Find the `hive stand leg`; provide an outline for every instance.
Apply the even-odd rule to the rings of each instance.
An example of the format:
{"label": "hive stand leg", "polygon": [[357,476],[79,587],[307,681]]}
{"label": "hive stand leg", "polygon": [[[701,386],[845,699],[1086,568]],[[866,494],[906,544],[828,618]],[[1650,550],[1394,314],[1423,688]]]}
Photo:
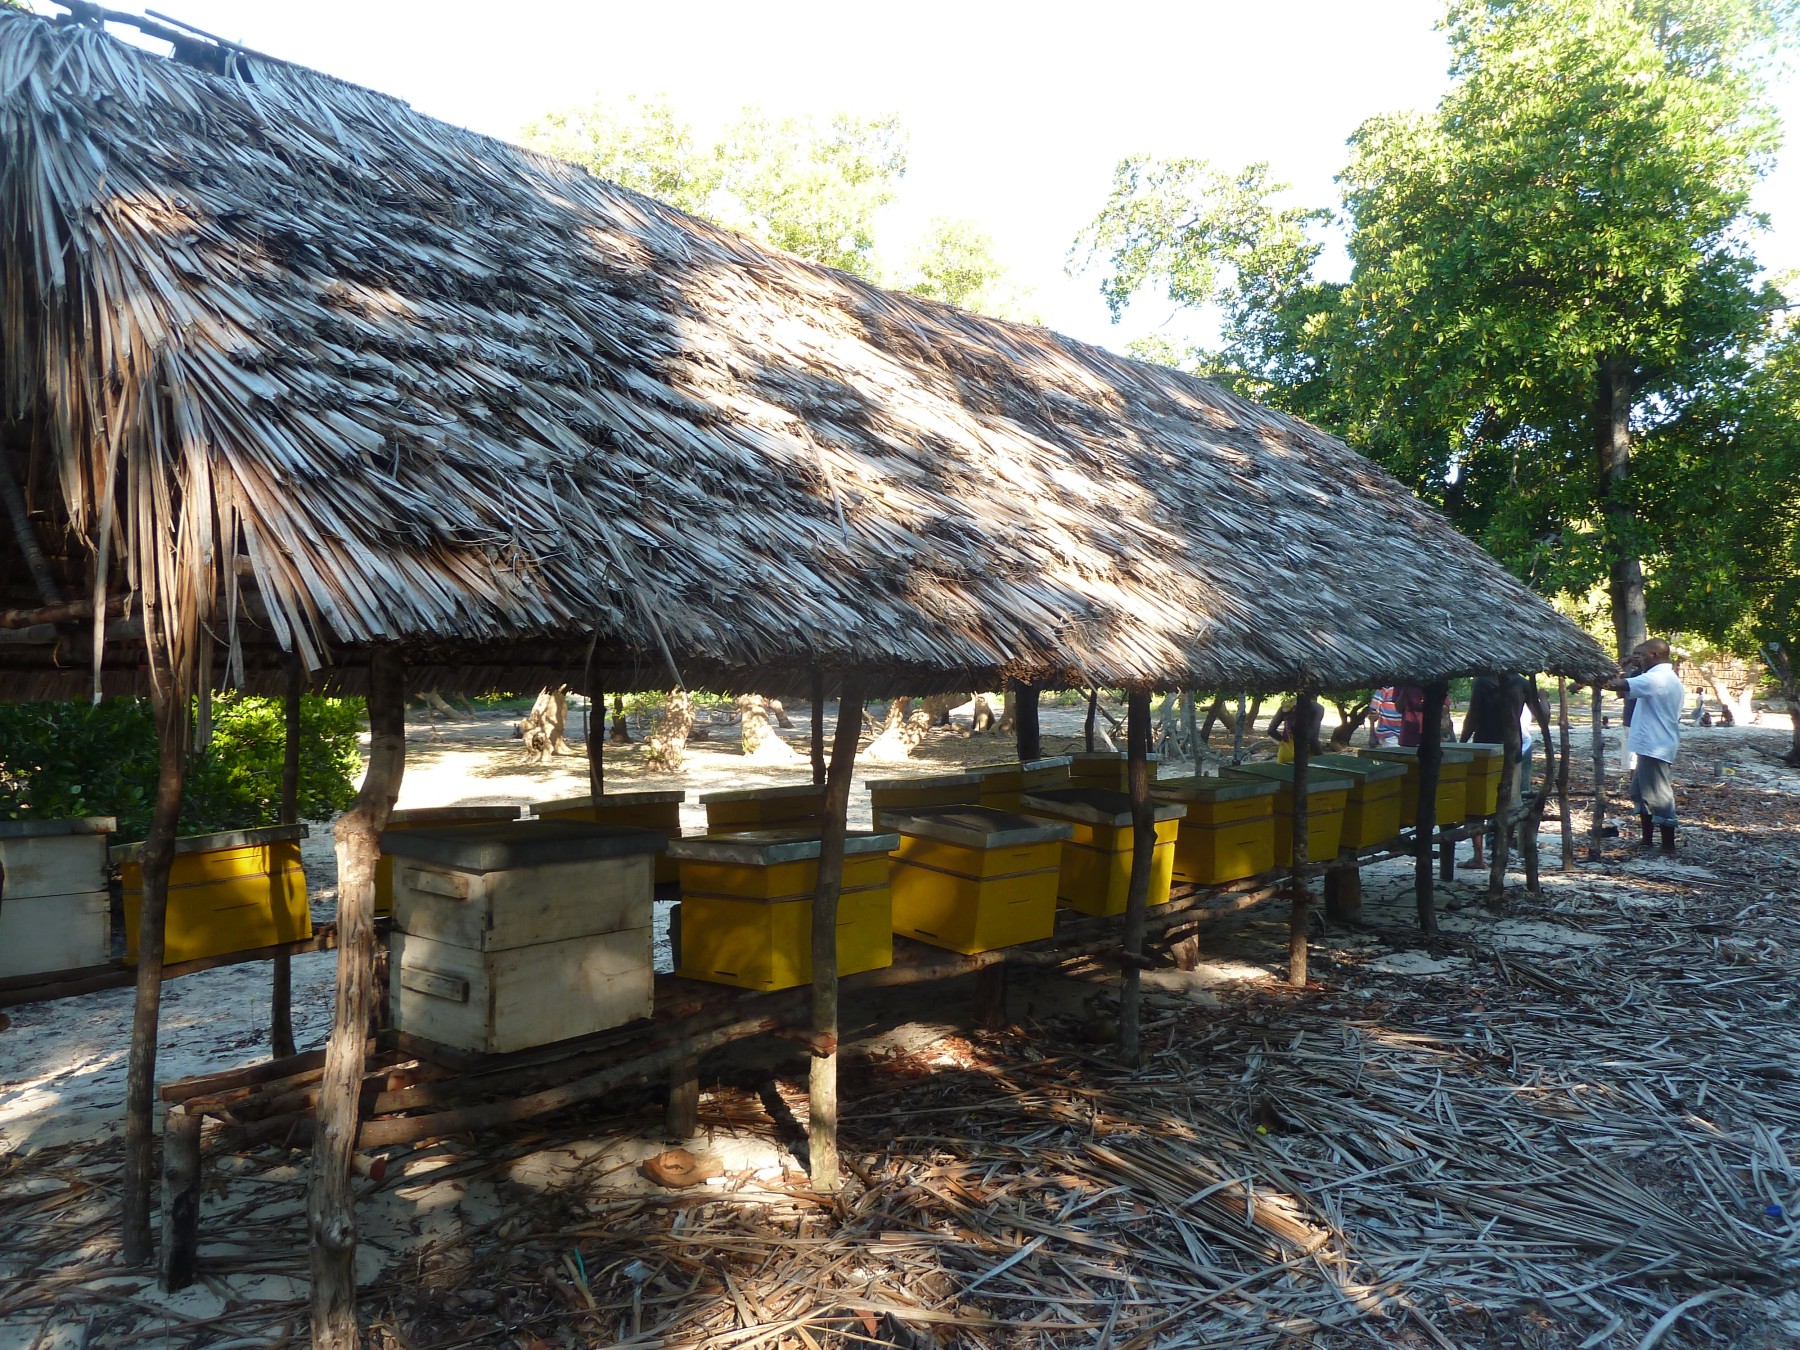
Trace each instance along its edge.
{"label": "hive stand leg", "polygon": [[1436,799],[1442,755],[1441,746],[1441,727],[1443,708],[1448,696],[1448,683],[1438,682],[1425,686],[1424,720],[1418,757],[1420,778],[1415,837],[1415,896],[1419,926],[1427,934],[1437,934],[1432,856],[1432,843],[1437,832]]}
{"label": "hive stand leg", "polygon": [[1589,860],[1599,860],[1603,853],[1603,834],[1606,804],[1605,775],[1605,746],[1602,722],[1603,707],[1601,686],[1595,685],[1591,704],[1592,746],[1594,785],[1589,847]]}
{"label": "hive stand leg", "polygon": [[399,792],[405,757],[404,672],[399,652],[384,643],[370,652],[368,704],[371,733],[370,761],[355,803],[337,822],[339,946],[335,1006],[317,1107],[307,1212],[312,1248],[311,1322],[314,1350],[360,1350],[356,1300],[355,1254],[357,1235],[352,1178],[371,1004],[375,996],[374,876],[379,857],[379,837]]}
{"label": "hive stand leg", "polygon": [[[291,655],[288,662],[284,704],[285,722],[284,756],[280,793],[280,821],[288,824],[299,823],[298,795],[301,764],[301,703],[305,672],[298,656]],[[271,1057],[279,1059],[295,1054],[291,1014],[291,957],[285,952],[276,956],[272,961],[270,1028]]]}
{"label": "hive stand leg", "polygon": [[984,967],[977,971],[974,978],[973,1019],[978,1027],[991,1030],[999,1029],[1009,1025],[1008,1002],[1008,968],[1004,960]]}
{"label": "hive stand leg", "polygon": [[1016,687],[1015,712],[1015,727],[1018,756],[1023,763],[1042,758],[1039,709],[1040,692],[1038,686],[1020,683]]}
{"label": "hive stand leg", "polygon": [[1292,721],[1293,765],[1293,794],[1292,861],[1288,983],[1303,989],[1307,983],[1308,947],[1308,930],[1312,897],[1306,871],[1309,854],[1309,817],[1308,788],[1315,693],[1303,691],[1297,695]]}
{"label": "hive stand leg", "polygon": [[138,965],[126,1093],[125,1148],[121,1196],[122,1255],[127,1265],[143,1265],[152,1258],[151,1201],[154,1178],[151,1117],[155,1086],[168,890],[191,732],[192,671],[177,672],[172,662],[166,632],[166,609],[152,596],[146,604],[147,646],[153,670],[152,705],[160,748],[156,796],[150,827],[139,853],[141,887]]}
{"label": "hive stand leg", "polygon": [[1568,872],[1574,866],[1574,849],[1571,806],[1569,794],[1569,771],[1571,760],[1571,726],[1569,718],[1567,677],[1558,676],[1558,728],[1559,752],[1556,773],[1556,785],[1561,841],[1561,871]]}
{"label": "hive stand leg", "polygon": [[1155,833],[1148,764],[1151,725],[1150,690],[1131,690],[1128,694],[1128,782],[1132,819],[1132,860],[1120,955],[1121,979],[1118,1045],[1121,1064],[1135,1068],[1141,1063],[1141,971],[1146,928],[1148,890],[1154,863]]}
{"label": "hive stand leg", "polygon": [[666,1127],[669,1137],[677,1142],[692,1139],[698,1129],[699,1081],[699,1059],[690,1055],[677,1061],[671,1067],[668,1099],[666,1109]]}
{"label": "hive stand leg", "polygon": [[852,672],[842,677],[839,699],[840,710],[827,777],[820,853],[811,932],[813,1037],[809,1079],[809,1170],[815,1190],[835,1191],[839,1182],[837,1063],[839,1020],[836,926],[843,867],[847,806],[862,721],[863,692],[861,678]]}
{"label": "hive stand leg", "polygon": [[1354,849],[1343,849],[1335,863],[1325,874],[1324,883],[1325,914],[1329,920],[1347,924],[1361,923],[1362,880]]}
{"label": "hive stand leg", "polygon": [[189,1113],[179,1105],[167,1110],[163,1135],[162,1228],[159,1276],[160,1288],[169,1293],[190,1287],[196,1275],[200,1201],[202,1192],[201,1151],[202,1116]]}
{"label": "hive stand leg", "polygon": [[[813,782],[815,786],[824,786],[826,781],[825,738],[824,734],[825,700],[823,673],[814,669],[811,678],[811,737],[810,756]],[[842,716],[844,704],[840,698],[840,716]]]}
{"label": "hive stand leg", "polygon": [[1486,899],[1490,907],[1502,902],[1512,839],[1512,820],[1519,801],[1519,772],[1521,737],[1518,716],[1509,710],[1503,729],[1503,763],[1494,821],[1494,833]]}

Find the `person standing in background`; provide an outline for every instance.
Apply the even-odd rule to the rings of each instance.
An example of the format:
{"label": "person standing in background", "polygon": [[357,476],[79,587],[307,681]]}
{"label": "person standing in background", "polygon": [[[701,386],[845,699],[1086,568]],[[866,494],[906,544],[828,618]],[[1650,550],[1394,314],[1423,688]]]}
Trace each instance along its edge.
{"label": "person standing in background", "polygon": [[1372,691],[1369,714],[1370,728],[1370,743],[1372,747],[1392,746],[1398,744],[1401,730],[1401,719],[1394,686],[1385,686]]}
{"label": "person standing in background", "polygon": [[1630,794],[1640,817],[1643,847],[1651,847],[1655,829],[1660,829],[1662,849],[1674,853],[1677,821],[1672,768],[1678,752],[1680,719],[1685,702],[1685,689],[1671,662],[1669,645],[1663,639],[1650,639],[1639,645],[1623,663],[1623,674],[1605,687],[1629,700],[1630,716],[1627,745],[1634,758]]}

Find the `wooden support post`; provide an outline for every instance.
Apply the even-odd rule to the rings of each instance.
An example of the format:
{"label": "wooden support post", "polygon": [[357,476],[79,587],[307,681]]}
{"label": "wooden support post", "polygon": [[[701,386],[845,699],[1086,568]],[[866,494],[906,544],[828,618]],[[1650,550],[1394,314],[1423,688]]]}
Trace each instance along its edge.
{"label": "wooden support post", "polygon": [[138,965],[126,1094],[125,1149],[122,1185],[122,1255],[127,1265],[145,1265],[152,1257],[151,1200],[155,1177],[152,1161],[152,1106],[155,1095],[156,1060],[163,974],[168,883],[178,825],[191,731],[192,672],[187,669],[177,670],[170,658],[168,628],[173,616],[153,597],[146,605],[146,634],[152,669],[152,704],[160,748],[156,795],[150,826],[138,856],[142,876]]}
{"label": "wooden support post", "polygon": [[1437,934],[1432,856],[1437,825],[1436,799],[1442,758],[1441,739],[1443,710],[1448,698],[1448,685],[1444,681],[1425,685],[1425,703],[1419,755],[1419,796],[1415,832],[1415,897],[1419,926],[1427,934]]}
{"label": "wooden support post", "polygon": [[691,1139],[698,1131],[699,1075],[699,1058],[691,1055],[677,1060],[670,1070],[668,1098],[666,1108],[666,1127],[668,1136],[677,1142]]}
{"label": "wooden support post", "polygon": [[1015,710],[1015,730],[1018,756],[1021,761],[1028,762],[1042,757],[1039,710],[1040,689],[1034,685],[1019,683],[1016,687]]}
{"label": "wooden support post", "polygon": [[978,969],[974,977],[973,1004],[973,1019],[976,1026],[995,1031],[1009,1025],[1007,978],[1008,967],[1004,960]]}
{"label": "wooden support post", "polygon": [[1098,701],[1100,690],[1097,685],[1090,690],[1084,727],[1085,750],[1091,754],[1095,749],[1096,721],[1098,712]]}
{"label": "wooden support post", "polygon": [[1197,722],[1194,691],[1190,690],[1184,691],[1182,698],[1182,715],[1183,731],[1187,741],[1190,759],[1197,771],[1202,757],[1201,748],[1201,739]]}
{"label": "wooden support post", "polygon": [[359,1123],[359,1100],[373,1000],[382,992],[375,989],[374,879],[379,856],[379,837],[399,792],[405,761],[404,670],[399,652],[385,643],[370,652],[368,700],[371,740],[370,761],[356,800],[335,826],[338,866],[338,952],[335,1009],[320,1086],[308,1196],[308,1224],[312,1248],[311,1320],[314,1350],[359,1350],[354,1257],[357,1239],[352,1173]]}
{"label": "wooden support post", "polygon": [[[284,704],[285,739],[279,815],[281,823],[291,824],[299,822],[299,783],[301,763],[301,702],[305,671],[297,654],[292,654],[287,665]],[[272,961],[270,1028],[271,1057],[279,1060],[295,1054],[291,1014],[291,955],[284,951],[275,955]]]}
{"label": "wooden support post", "polygon": [[1232,762],[1233,766],[1242,764],[1244,757],[1244,745],[1247,732],[1246,695],[1241,691],[1238,697],[1237,716],[1233,742]]}
{"label": "wooden support post", "polygon": [[1324,875],[1325,914],[1329,920],[1349,924],[1360,924],[1362,916],[1362,881],[1355,848],[1345,848]]}
{"label": "wooden support post", "polygon": [[1308,944],[1311,900],[1310,884],[1306,874],[1309,852],[1309,820],[1308,786],[1314,709],[1317,699],[1313,692],[1303,689],[1296,697],[1292,722],[1294,751],[1293,774],[1292,859],[1288,981],[1296,987],[1303,988],[1307,985]]}
{"label": "wooden support post", "polygon": [[1146,689],[1128,691],[1127,753],[1129,798],[1132,816],[1132,856],[1120,956],[1121,980],[1118,1042],[1120,1061],[1129,1068],[1141,1064],[1141,965],[1145,940],[1148,894],[1154,862],[1155,834],[1148,761],[1151,732],[1151,693]]}
{"label": "wooden support post", "polygon": [[1561,871],[1570,871],[1574,863],[1574,852],[1571,805],[1569,794],[1569,774],[1571,755],[1571,726],[1569,716],[1567,677],[1558,676],[1558,722],[1560,747],[1555,781],[1561,834]]}
{"label": "wooden support post", "polygon": [[159,1284],[166,1293],[190,1287],[196,1276],[200,1205],[202,1194],[201,1128],[204,1118],[177,1105],[169,1108],[164,1117],[162,1202],[161,1207],[162,1232]]}
{"label": "wooden support post", "polygon": [[1593,782],[1592,817],[1590,828],[1589,859],[1595,862],[1602,857],[1606,798],[1605,781],[1605,750],[1602,720],[1602,687],[1596,683],[1592,696],[1592,736]]}
{"label": "wooden support post", "polygon": [[[823,786],[826,782],[826,768],[824,742],[825,700],[823,673],[814,669],[811,680],[811,763],[814,786]],[[843,715],[844,703],[840,697],[840,719]]]}
{"label": "wooden support post", "polygon": [[839,1015],[836,926],[843,867],[847,807],[861,727],[862,685],[859,674],[846,673],[841,680],[838,719],[826,782],[823,823],[811,932],[813,1037],[809,1081],[809,1170],[815,1191],[836,1191],[839,1181],[837,1066]]}
{"label": "wooden support post", "polygon": [[[586,746],[590,795],[597,799],[605,793],[604,747],[606,742],[606,706],[604,694],[594,673],[594,657],[598,639],[590,643],[584,687],[586,702]],[[596,712],[598,716],[597,728],[595,721]]]}
{"label": "wooden support post", "polygon": [[[1496,804],[1486,899],[1489,906],[1498,905],[1503,899],[1507,866],[1509,859],[1513,818],[1518,806],[1520,794],[1519,776],[1521,737],[1519,719],[1508,703],[1502,730],[1503,764]],[[1501,683],[1503,695],[1509,686],[1510,677],[1503,677]]]}

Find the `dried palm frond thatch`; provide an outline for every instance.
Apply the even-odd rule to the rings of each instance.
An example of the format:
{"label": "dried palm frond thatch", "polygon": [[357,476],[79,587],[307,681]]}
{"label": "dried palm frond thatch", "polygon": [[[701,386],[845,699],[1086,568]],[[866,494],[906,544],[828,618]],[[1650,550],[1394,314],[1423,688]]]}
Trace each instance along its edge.
{"label": "dried palm frond thatch", "polygon": [[[231,52],[217,74],[117,42],[97,27],[0,12],[0,314],[11,462],[65,531],[64,566],[81,596],[153,588],[228,647],[238,677],[258,642],[320,666],[384,638],[409,642],[417,665],[486,665],[512,674],[580,663],[592,633],[610,683],[668,684],[672,663],[691,681],[772,691],[810,666],[865,669],[899,693],[1035,676],[1046,682],[1280,688],[1519,668],[1591,676],[1611,667],[1595,645],[1381,470],[1330,436],[1201,381],[1026,326],[988,320],[799,261],[549,158],[422,116],[400,101],[305,69]],[[38,691],[79,676],[11,662]]]}

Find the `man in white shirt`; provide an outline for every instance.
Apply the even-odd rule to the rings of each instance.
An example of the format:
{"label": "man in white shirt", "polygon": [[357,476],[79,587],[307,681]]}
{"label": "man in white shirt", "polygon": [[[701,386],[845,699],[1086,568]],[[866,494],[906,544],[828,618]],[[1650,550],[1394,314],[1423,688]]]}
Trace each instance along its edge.
{"label": "man in white shirt", "polygon": [[1635,757],[1630,793],[1639,813],[1645,847],[1652,845],[1653,826],[1660,828],[1662,848],[1672,853],[1675,847],[1676,813],[1671,768],[1678,752],[1680,719],[1685,701],[1685,688],[1670,663],[1670,647],[1662,639],[1650,639],[1639,645],[1622,665],[1626,674],[1607,685],[1612,691],[1635,701],[1628,733],[1628,747]]}

